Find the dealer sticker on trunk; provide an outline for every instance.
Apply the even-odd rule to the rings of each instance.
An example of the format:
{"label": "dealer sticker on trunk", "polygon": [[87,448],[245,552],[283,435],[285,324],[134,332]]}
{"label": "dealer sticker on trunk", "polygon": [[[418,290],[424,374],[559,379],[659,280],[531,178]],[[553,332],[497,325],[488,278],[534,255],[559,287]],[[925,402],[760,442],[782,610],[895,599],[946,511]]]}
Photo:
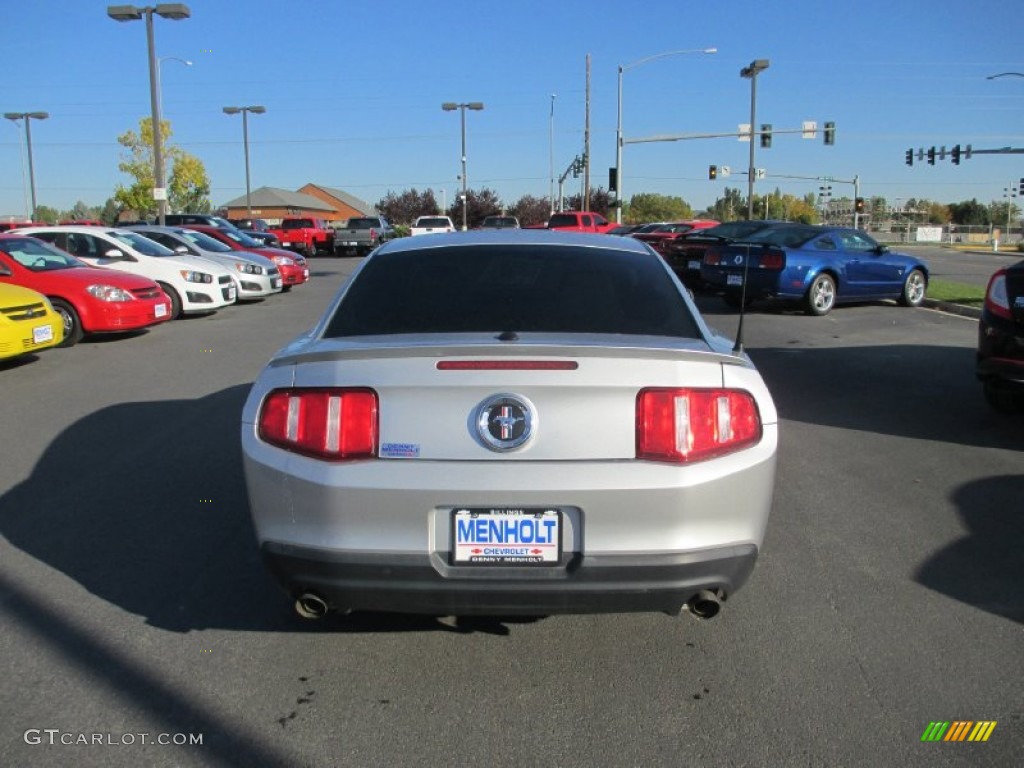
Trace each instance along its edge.
{"label": "dealer sticker on trunk", "polygon": [[461,508],[453,511],[452,522],[453,560],[455,564],[490,565],[555,565],[560,561],[561,517],[558,509],[540,508]]}

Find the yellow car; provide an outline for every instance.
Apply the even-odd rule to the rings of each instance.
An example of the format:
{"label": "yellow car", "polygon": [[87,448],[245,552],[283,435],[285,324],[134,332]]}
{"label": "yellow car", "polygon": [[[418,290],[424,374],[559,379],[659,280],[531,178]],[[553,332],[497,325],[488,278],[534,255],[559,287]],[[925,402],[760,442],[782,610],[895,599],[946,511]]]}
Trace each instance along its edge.
{"label": "yellow car", "polygon": [[20,286],[0,283],[0,360],[6,359],[56,346],[63,342],[63,322],[46,297],[37,292]]}

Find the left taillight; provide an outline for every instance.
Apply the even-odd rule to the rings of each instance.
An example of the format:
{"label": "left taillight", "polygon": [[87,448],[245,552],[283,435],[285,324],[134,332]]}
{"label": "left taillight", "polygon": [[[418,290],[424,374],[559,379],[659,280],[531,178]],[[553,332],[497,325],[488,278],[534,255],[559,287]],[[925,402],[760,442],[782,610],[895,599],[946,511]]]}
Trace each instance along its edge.
{"label": "left taillight", "polygon": [[985,308],[992,313],[1007,320],[1012,319],[1007,282],[1007,274],[1005,269],[1000,269],[990,278],[985,297]]}
{"label": "left taillight", "polygon": [[378,399],[375,391],[365,388],[291,388],[274,390],[264,400],[258,417],[258,436],[266,442],[289,451],[331,462],[376,457],[378,445]]}
{"label": "left taillight", "polygon": [[641,459],[677,463],[688,463],[725,455],[756,444],[762,437],[762,425],[757,404],[752,394],[743,390],[721,388],[703,389],[679,388],[644,389],[637,395],[636,418],[636,456]]}

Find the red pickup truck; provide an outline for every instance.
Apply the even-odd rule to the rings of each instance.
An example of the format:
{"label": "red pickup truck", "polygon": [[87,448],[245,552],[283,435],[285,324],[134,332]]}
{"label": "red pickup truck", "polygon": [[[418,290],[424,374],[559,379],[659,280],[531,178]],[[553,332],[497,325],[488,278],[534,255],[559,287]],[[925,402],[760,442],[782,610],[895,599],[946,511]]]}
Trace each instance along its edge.
{"label": "red pickup truck", "polygon": [[546,228],[553,230],[599,233],[606,233],[616,226],[598,214],[590,212],[564,211],[553,214],[549,219]]}
{"label": "red pickup truck", "polygon": [[314,256],[319,252],[323,252],[333,256],[334,248],[334,231],[329,228],[325,220],[311,217],[284,217],[278,226],[269,228],[269,232],[277,236],[280,240],[283,248],[299,252],[308,257]]}

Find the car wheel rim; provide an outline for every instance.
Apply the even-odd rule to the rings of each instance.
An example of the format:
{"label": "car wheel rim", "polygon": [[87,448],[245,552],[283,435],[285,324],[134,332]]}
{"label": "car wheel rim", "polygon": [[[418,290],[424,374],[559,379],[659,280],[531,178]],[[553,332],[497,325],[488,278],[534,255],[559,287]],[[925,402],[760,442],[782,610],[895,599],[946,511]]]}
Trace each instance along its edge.
{"label": "car wheel rim", "polygon": [[817,309],[822,310],[829,309],[832,305],[834,298],[834,292],[830,282],[823,280],[816,285],[815,289],[814,302]]}
{"label": "car wheel rim", "polygon": [[908,297],[912,303],[918,303],[923,297],[925,288],[924,287],[924,281],[921,275],[915,273],[910,279],[907,292]]}
{"label": "car wheel rim", "polygon": [[70,313],[61,308],[55,308],[55,310],[61,317],[65,338],[73,331],[73,322]]}

